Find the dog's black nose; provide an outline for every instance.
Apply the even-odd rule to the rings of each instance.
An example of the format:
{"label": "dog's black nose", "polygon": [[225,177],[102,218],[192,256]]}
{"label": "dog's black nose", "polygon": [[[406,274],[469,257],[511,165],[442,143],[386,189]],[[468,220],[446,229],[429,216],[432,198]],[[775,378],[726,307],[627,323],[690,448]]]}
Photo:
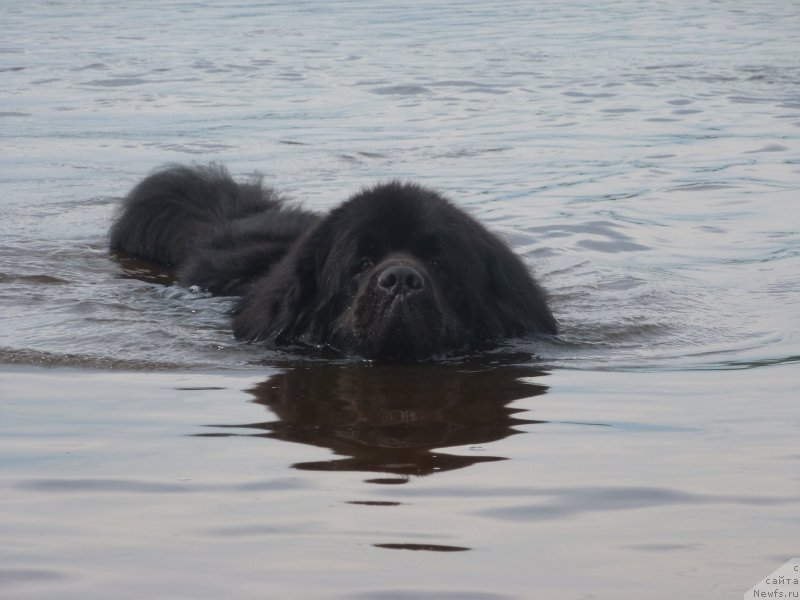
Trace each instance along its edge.
{"label": "dog's black nose", "polygon": [[420,272],[411,266],[407,265],[392,265],[383,270],[378,277],[377,281],[380,288],[385,292],[392,295],[415,292],[424,289],[424,281]]}

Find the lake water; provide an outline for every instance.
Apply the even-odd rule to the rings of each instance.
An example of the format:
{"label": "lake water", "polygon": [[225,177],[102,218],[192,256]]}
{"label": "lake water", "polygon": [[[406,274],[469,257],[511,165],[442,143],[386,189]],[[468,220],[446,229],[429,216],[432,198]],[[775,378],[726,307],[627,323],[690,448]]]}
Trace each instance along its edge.
{"label": "lake water", "polygon": [[[799,387],[800,377],[800,4],[791,1],[707,2],[408,2],[321,1],[124,3],[6,0],[0,9],[0,464],[0,598],[190,598],[431,599],[736,598],[800,551]],[[513,342],[495,352],[450,364],[397,367],[293,356],[235,342],[226,317],[233,301],[175,287],[164,274],[108,257],[105,236],[117,201],[146,173],[165,162],[224,161],[238,177],[261,171],[267,182],[315,211],[330,208],[364,185],[391,178],[413,179],[439,190],[509,240],[549,290],[563,333],[550,343]]]}

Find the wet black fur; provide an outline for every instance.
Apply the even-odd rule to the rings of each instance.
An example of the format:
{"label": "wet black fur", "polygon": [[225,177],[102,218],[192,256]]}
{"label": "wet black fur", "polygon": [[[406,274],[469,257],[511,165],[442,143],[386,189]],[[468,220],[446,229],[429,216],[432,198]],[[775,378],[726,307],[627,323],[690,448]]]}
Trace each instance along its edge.
{"label": "wet black fur", "polygon": [[421,360],[454,351],[476,348],[500,339],[540,333],[556,334],[556,324],[542,291],[519,258],[495,235],[434,191],[410,183],[390,182],[358,192],[325,216],[291,206],[259,181],[236,183],[220,165],[200,167],[169,166],[148,176],[127,195],[110,233],[110,248],[174,268],[180,284],[200,286],[220,295],[242,295],[232,324],[237,338],[278,346],[297,343],[328,346],[346,353],[381,359]]}

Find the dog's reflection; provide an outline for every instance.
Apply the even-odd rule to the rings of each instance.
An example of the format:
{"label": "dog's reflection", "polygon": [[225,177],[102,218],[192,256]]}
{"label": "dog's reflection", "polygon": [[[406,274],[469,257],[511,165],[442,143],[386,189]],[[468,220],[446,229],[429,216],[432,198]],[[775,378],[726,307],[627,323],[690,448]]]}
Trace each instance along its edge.
{"label": "dog's reflection", "polygon": [[[504,458],[481,455],[479,445],[502,439],[517,432],[513,426],[541,422],[514,416],[522,410],[508,407],[512,401],[545,393],[548,387],[529,381],[544,374],[530,367],[509,366],[471,367],[463,365],[384,366],[313,364],[292,367],[249,390],[256,402],[264,405],[279,418],[273,421],[238,425],[219,425],[214,427],[258,429],[261,433],[249,434],[325,447],[346,458],[292,465],[297,469],[365,471],[417,476],[466,467],[476,463],[500,460]],[[441,453],[435,449],[459,446],[458,454]],[[399,483],[402,479],[387,479],[374,482]]]}

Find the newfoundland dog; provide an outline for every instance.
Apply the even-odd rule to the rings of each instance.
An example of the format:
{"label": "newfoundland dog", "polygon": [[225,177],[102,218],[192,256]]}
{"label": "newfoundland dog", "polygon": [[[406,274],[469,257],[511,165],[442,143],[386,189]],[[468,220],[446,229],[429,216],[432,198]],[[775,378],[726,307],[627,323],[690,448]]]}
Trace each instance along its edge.
{"label": "newfoundland dog", "polygon": [[411,183],[389,182],[360,191],[323,216],[291,205],[259,181],[238,184],[221,165],[191,167],[169,166],[146,177],[126,197],[110,233],[110,249],[174,268],[180,284],[200,286],[215,294],[242,296],[232,318],[236,337],[277,346],[297,344],[329,347],[344,353],[380,360],[417,361],[482,347],[504,338],[556,333],[556,324],[543,292],[520,259],[500,239],[436,192]]}

